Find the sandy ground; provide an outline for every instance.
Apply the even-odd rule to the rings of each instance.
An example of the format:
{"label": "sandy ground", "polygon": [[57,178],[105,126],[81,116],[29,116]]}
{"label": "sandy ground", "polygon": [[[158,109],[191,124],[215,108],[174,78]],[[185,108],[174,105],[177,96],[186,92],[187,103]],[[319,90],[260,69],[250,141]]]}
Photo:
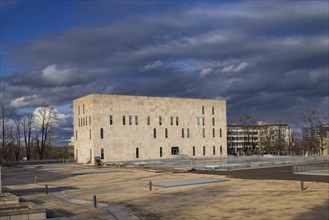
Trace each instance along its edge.
{"label": "sandy ground", "polygon": [[[174,173],[167,170],[161,173],[148,169],[124,168],[98,168],[78,166],[71,166],[62,168],[28,167],[19,167],[2,168],[4,191],[13,193],[19,196],[22,200],[32,202],[47,209],[47,217],[51,219],[115,219],[101,209],[96,209],[89,206],[72,204],[43,193],[43,185],[47,183],[51,192],[64,189],[65,193],[73,199],[91,201],[93,195],[97,195],[98,201],[109,205],[121,205],[127,208],[141,219],[297,219],[329,219],[329,182],[318,182],[309,180],[303,184],[308,189],[300,191],[300,181],[293,180],[253,179],[239,178],[235,176],[188,173]],[[149,181],[156,182],[200,178],[204,177],[225,179],[225,182],[166,188],[155,187],[150,191],[148,185]],[[90,172],[114,170],[119,172],[102,173],[100,174],[70,175],[74,172]],[[39,185],[34,185],[34,176],[38,176]]]}

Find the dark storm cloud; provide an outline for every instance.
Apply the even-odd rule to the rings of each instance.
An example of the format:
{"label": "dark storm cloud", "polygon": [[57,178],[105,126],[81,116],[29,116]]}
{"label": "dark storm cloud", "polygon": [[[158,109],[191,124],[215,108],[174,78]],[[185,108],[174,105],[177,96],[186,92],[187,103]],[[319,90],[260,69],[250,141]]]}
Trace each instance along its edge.
{"label": "dark storm cloud", "polygon": [[129,16],[115,23],[81,27],[65,31],[49,34],[17,46],[13,51],[13,56],[10,61],[28,65],[32,70],[23,70],[13,74],[6,79],[7,94],[10,98],[10,104],[15,107],[36,106],[44,102],[54,105],[70,104],[73,99],[91,93],[107,93],[206,98],[226,98],[228,105],[228,117],[234,117],[245,112],[262,115],[273,116],[279,114],[292,114],[299,109],[313,105],[323,109],[328,109],[328,5],[326,1],[247,1],[234,4],[212,4],[173,10],[169,8],[159,13]]}
{"label": "dark storm cloud", "polygon": [[[326,40],[327,32],[327,5],[322,2],[310,3],[312,2],[301,2],[296,4],[284,3],[260,4],[243,4],[238,6],[194,9],[173,14],[168,13],[156,15],[142,16],[107,26],[90,27],[80,28],[43,37],[19,46],[17,50],[17,59],[22,62],[48,64],[52,61],[77,65],[108,66],[135,62],[139,62],[152,56],[156,59],[163,56],[180,57],[190,56],[209,59],[209,56],[214,55],[224,58],[228,56],[248,56],[257,53],[267,52],[274,47],[290,46],[300,42],[294,42],[294,36],[290,40],[283,37],[292,35],[309,36],[308,31],[315,34],[321,34]],[[268,30],[275,33],[269,35]]]}
{"label": "dark storm cloud", "polygon": [[89,73],[89,74],[82,72],[77,68],[60,68],[55,65],[50,65],[43,68],[45,69],[28,72],[24,71],[15,73],[9,76],[7,80],[11,85],[19,86],[26,85],[33,86],[34,88],[65,87],[83,84],[88,83],[94,81],[95,76]]}

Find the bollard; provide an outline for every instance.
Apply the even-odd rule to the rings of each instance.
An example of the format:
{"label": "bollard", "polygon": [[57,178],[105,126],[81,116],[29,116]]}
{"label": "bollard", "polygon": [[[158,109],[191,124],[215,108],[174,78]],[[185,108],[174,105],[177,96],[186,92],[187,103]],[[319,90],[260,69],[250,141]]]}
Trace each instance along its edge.
{"label": "bollard", "polygon": [[45,188],[45,194],[48,194],[48,185],[46,183]]}
{"label": "bollard", "polygon": [[96,208],[97,208],[97,204],[96,195],[93,195],[93,207]]}
{"label": "bollard", "polygon": [[301,183],[301,191],[305,190],[304,185],[304,181],[299,182]]}
{"label": "bollard", "polygon": [[36,175],[35,178],[35,184],[38,184],[37,177]]}
{"label": "bollard", "polygon": [[149,190],[152,191],[152,181],[149,181]]}

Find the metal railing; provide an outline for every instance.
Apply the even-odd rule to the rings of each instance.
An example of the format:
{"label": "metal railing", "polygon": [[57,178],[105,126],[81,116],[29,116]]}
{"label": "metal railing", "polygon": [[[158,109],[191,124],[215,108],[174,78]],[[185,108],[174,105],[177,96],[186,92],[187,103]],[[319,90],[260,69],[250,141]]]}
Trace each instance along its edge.
{"label": "metal railing", "polygon": [[314,172],[329,171],[329,162],[323,162],[323,163],[305,164],[303,165],[293,166],[293,173],[299,173]]}

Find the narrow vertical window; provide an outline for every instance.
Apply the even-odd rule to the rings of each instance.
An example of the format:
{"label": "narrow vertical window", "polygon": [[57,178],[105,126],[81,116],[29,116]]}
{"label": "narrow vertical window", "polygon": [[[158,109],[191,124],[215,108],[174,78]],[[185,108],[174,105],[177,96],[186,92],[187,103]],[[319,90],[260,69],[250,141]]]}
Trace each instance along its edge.
{"label": "narrow vertical window", "polygon": [[184,128],[182,128],[182,138],[184,138]]}
{"label": "narrow vertical window", "polygon": [[202,117],[202,125],[205,126],[205,119],[206,118]]}
{"label": "narrow vertical window", "polygon": [[162,157],[163,153],[162,151],[162,147],[160,147],[160,157]]}
{"label": "narrow vertical window", "polygon": [[203,147],[203,154],[205,157],[206,153],[206,149],[204,145]]}
{"label": "narrow vertical window", "polygon": [[213,105],[212,108],[212,115],[214,115],[215,109]]}
{"label": "narrow vertical window", "polygon": [[205,128],[203,128],[203,138],[205,138]]}
{"label": "narrow vertical window", "polygon": [[220,155],[222,155],[222,146],[220,146]]}
{"label": "narrow vertical window", "polygon": [[78,115],[80,115],[80,106],[78,106]]}
{"label": "narrow vertical window", "polygon": [[156,128],[153,129],[153,135],[155,139],[156,137]]}
{"label": "narrow vertical window", "polygon": [[220,127],[220,137],[222,137],[222,129]]}
{"label": "narrow vertical window", "polygon": [[111,126],[113,123],[113,116],[111,114],[109,117],[109,122]]}
{"label": "narrow vertical window", "polygon": [[212,121],[212,125],[215,126],[215,118],[213,116]]}
{"label": "narrow vertical window", "polygon": [[129,115],[129,125],[132,125],[132,117],[133,116]]}
{"label": "narrow vertical window", "polygon": [[123,125],[127,124],[126,123],[125,116],[123,116]]}
{"label": "narrow vertical window", "polygon": [[195,147],[193,145],[192,151],[192,155],[195,156]]}
{"label": "narrow vertical window", "polygon": [[203,105],[202,107],[202,112],[203,116],[205,112],[205,109]]}
{"label": "narrow vertical window", "polygon": [[86,127],[88,124],[88,116],[86,116]]}
{"label": "narrow vertical window", "polygon": [[170,119],[170,124],[172,127],[173,123],[173,116],[171,116]]}
{"label": "narrow vertical window", "polygon": [[78,135],[77,131],[75,132],[76,140],[78,139]]}
{"label": "narrow vertical window", "polygon": [[85,126],[85,118],[83,116],[82,121],[83,126]]}
{"label": "narrow vertical window", "polygon": [[147,125],[150,125],[150,116],[147,116]]}
{"label": "narrow vertical window", "polygon": [[80,118],[78,118],[78,127],[80,127]]}
{"label": "narrow vertical window", "polygon": [[104,149],[102,147],[101,152],[101,159],[104,159]]}
{"label": "narrow vertical window", "polygon": [[190,130],[191,129],[187,128],[187,138],[190,138]]}
{"label": "narrow vertical window", "polygon": [[138,116],[135,116],[135,125],[138,125]]}
{"label": "narrow vertical window", "polygon": [[136,148],[136,158],[139,158],[139,148]]}
{"label": "narrow vertical window", "polygon": [[215,128],[213,128],[213,137],[215,137]]}
{"label": "narrow vertical window", "polygon": [[169,129],[165,128],[165,138],[168,138],[168,130]]}
{"label": "narrow vertical window", "polygon": [[100,128],[100,138],[103,139],[104,137],[103,128]]}
{"label": "narrow vertical window", "polygon": [[89,137],[91,140],[91,128],[89,131]]}
{"label": "narrow vertical window", "polygon": [[215,153],[216,150],[214,145],[213,148],[213,155],[215,155],[216,151]]}
{"label": "narrow vertical window", "polygon": [[89,125],[91,125],[91,116],[89,116]]}
{"label": "narrow vertical window", "polygon": [[197,117],[197,125],[200,126],[200,117]]}
{"label": "narrow vertical window", "polygon": [[159,116],[159,124],[161,127],[162,123],[162,118],[163,117]]}
{"label": "narrow vertical window", "polygon": [[83,105],[82,112],[84,115],[85,111],[84,104]]}
{"label": "narrow vertical window", "polygon": [[176,126],[180,125],[179,124],[179,119],[180,118],[176,117]]}

